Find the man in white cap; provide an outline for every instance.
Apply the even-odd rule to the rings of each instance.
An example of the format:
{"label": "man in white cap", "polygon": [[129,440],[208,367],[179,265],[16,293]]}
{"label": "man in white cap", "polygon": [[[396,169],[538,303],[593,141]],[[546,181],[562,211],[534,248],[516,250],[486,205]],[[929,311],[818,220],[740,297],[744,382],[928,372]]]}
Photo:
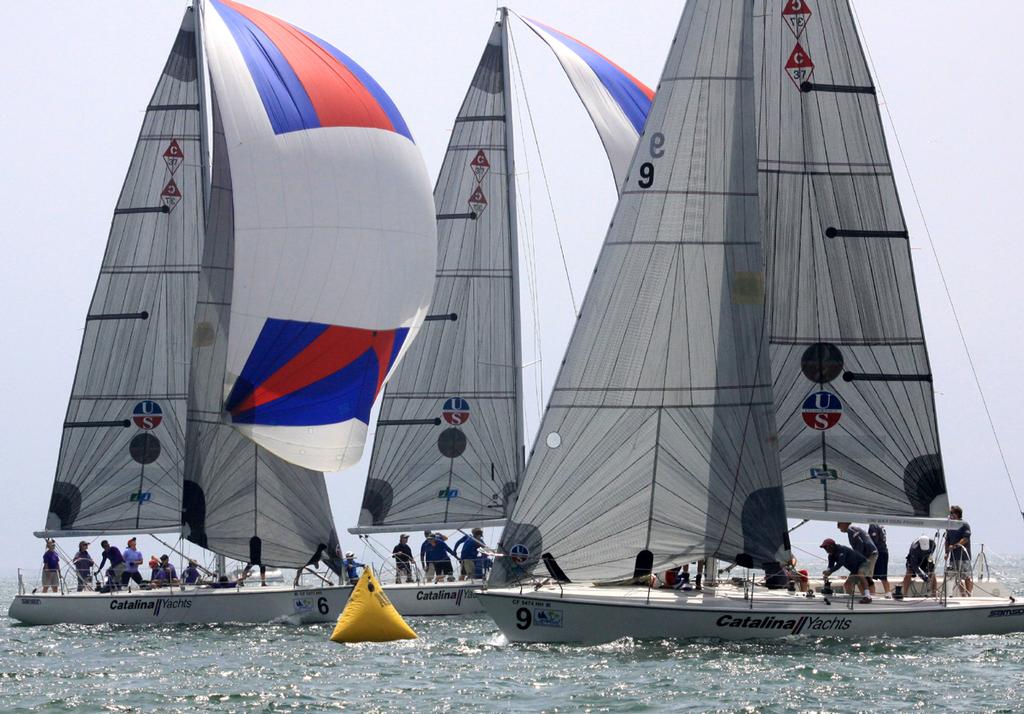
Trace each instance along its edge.
{"label": "man in white cap", "polygon": [[906,561],[906,572],[902,582],[901,591],[893,598],[900,599],[908,595],[911,582],[913,577],[921,577],[929,586],[929,592],[932,597],[937,596],[937,581],[935,575],[935,564],[933,558],[936,546],[934,541],[928,535],[922,535],[912,543]]}
{"label": "man in white cap", "polygon": [[351,551],[344,552],[343,569],[347,579],[350,584],[355,584],[360,577],[359,568],[365,568],[364,564],[355,561],[355,553]]}

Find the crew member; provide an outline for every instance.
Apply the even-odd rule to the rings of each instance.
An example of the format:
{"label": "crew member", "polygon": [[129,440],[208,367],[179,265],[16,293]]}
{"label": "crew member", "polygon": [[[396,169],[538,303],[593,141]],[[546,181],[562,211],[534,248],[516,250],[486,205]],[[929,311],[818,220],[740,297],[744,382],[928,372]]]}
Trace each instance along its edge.
{"label": "crew member", "polygon": [[396,584],[400,584],[404,576],[407,583],[413,583],[412,567],[414,562],[412,551],[408,544],[409,534],[401,534],[399,543],[394,546],[392,555],[395,561],[396,569]]}
{"label": "crew member", "polygon": [[459,580],[482,578],[483,572],[482,564],[478,563],[480,559],[479,549],[485,545],[483,541],[483,530],[479,528],[474,528],[471,535],[465,535],[457,541],[454,548],[457,553],[462,546],[461,553],[458,557],[460,561],[461,569]]}
{"label": "crew member", "polygon": [[911,544],[906,561],[906,570],[900,592],[893,597],[900,599],[910,595],[911,578],[920,577],[929,585],[929,592],[932,597],[937,596],[937,581],[935,575],[935,565],[933,557],[936,546],[935,542],[928,535],[923,535]]}
{"label": "crew member", "polygon": [[101,555],[101,560],[98,570],[102,570],[104,565],[108,562],[110,563],[107,573],[107,581],[112,587],[116,587],[122,583],[125,566],[125,561],[121,551],[114,546],[111,546],[107,540],[101,540],[101,546],[102,550]]}
{"label": "crew member", "polygon": [[50,591],[57,594],[59,586],[60,562],[59,556],[56,552],[56,542],[52,539],[47,539],[46,544],[46,549],[43,556],[42,583],[42,593]]}
{"label": "crew member", "polygon": [[198,583],[200,578],[200,574],[197,565],[197,561],[190,559],[187,566],[183,572],[184,582],[187,585],[194,585]]}
{"label": "crew member", "polygon": [[947,575],[952,574],[957,580],[963,584],[963,594],[969,597],[973,592],[973,585],[971,567],[972,560],[971,549],[971,530],[969,524],[963,520],[963,512],[960,506],[952,506],[949,511],[950,521],[957,523],[956,527],[947,529],[945,548],[948,560]]}
{"label": "crew member", "polygon": [[[260,574],[261,586],[265,587],[267,585],[266,578],[267,566],[261,563],[258,565]],[[254,563],[248,562],[244,567],[240,582],[245,580],[249,577],[254,566]]]}
{"label": "crew member", "polygon": [[878,524],[873,523],[868,526],[868,536],[877,549],[878,556],[873,569],[873,579],[881,581],[885,594],[889,595],[891,587],[888,578],[888,574],[889,554],[887,546],[887,535],[884,527]]}
{"label": "crew member", "polygon": [[355,552],[349,551],[344,554],[343,568],[347,579],[350,584],[355,584],[359,578],[359,568],[365,568],[364,564],[355,561]]}
{"label": "crew member", "polygon": [[447,578],[454,581],[452,566],[448,554],[457,556],[455,552],[446,544],[440,534],[431,533],[421,549],[421,561],[428,580],[432,575],[435,582],[439,582]]}
{"label": "crew member", "polygon": [[872,578],[878,558],[878,550],[869,535],[863,529],[848,522],[840,522],[836,524],[840,531],[847,534],[849,542],[851,548],[864,557],[867,562],[866,577],[866,584],[872,594],[875,590]]}
{"label": "crew member", "polygon": [[79,550],[73,558],[73,563],[75,567],[78,578],[78,585],[77,589],[79,592],[85,589],[92,580],[92,570],[96,563],[88,552],[89,543],[86,541],[80,541],[79,546]]}
{"label": "crew member", "polygon": [[123,552],[123,556],[125,567],[122,577],[122,585],[128,585],[129,581],[134,581],[137,585],[142,586],[143,582],[142,576],[139,572],[139,568],[143,560],[142,554],[136,549],[137,539],[134,536],[127,541],[127,546]]}
{"label": "crew member", "polygon": [[832,538],[827,538],[822,542],[820,547],[828,552],[828,567],[822,574],[827,577],[840,567],[845,567],[850,573],[844,584],[844,589],[851,595],[855,594],[857,586],[860,586],[862,593],[861,603],[868,603],[872,601],[869,593],[867,581],[868,565],[867,559],[852,548],[846,546],[838,545]]}

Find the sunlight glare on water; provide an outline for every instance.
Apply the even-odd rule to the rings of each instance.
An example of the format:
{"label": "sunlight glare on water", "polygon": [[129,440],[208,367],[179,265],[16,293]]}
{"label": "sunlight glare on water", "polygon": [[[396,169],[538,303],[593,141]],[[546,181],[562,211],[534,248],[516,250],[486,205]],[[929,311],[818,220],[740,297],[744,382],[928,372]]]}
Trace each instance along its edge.
{"label": "sunlight glare on water", "polygon": [[[0,632],[0,711],[134,711],[186,712],[195,710],[297,712],[349,709],[387,712],[512,710],[517,711],[861,711],[865,710],[987,712],[1022,711],[1019,692],[1024,682],[1024,635],[904,640],[871,639],[864,641],[792,639],[763,642],[639,642],[627,638],[591,648],[510,644],[488,618],[409,618],[421,639],[413,641],[340,645],[328,641],[331,626],[278,623],[254,626],[223,625],[23,627],[4,617]],[[1002,572],[1003,579],[1021,593],[1024,569],[1019,561]],[[8,604],[17,586],[11,579],[0,583],[0,598]]]}

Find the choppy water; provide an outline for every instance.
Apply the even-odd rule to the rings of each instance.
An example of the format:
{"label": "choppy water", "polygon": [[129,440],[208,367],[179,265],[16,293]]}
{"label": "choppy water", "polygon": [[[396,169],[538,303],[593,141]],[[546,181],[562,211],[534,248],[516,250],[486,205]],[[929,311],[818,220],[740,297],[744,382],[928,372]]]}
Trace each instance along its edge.
{"label": "choppy water", "polygon": [[[165,628],[97,626],[27,627],[12,625],[5,612],[16,586],[13,580],[0,583],[4,614],[0,623],[0,711],[140,711],[182,712],[198,710],[282,712],[340,710],[395,712],[424,711],[825,711],[1024,711],[1024,635],[857,642],[806,639],[757,643],[620,641],[594,648],[507,644],[489,618],[409,619],[421,637],[418,641],[384,644],[338,645],[328,641],[329,625],[169,626]],[[1024,561],[1003,569],[1003,579],[1024,593]]]}

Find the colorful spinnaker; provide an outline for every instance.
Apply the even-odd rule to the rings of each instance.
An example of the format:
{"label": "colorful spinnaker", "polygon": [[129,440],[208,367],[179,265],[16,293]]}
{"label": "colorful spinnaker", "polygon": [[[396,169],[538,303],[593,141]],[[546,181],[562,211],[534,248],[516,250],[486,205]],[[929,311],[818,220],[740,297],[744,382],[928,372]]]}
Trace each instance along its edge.
{"label": "colorful spinnaker", "polygon": [[638,139],[643,130],[654,96],[654,91],[631,74],[596,50],[575,38],[536,20],[520,17],[550,48],[556,56],[591,117],[605,148],[614,174],[617,188],[623,186]]}
{"label": "colorful spinnaker", "polygon": [[231,170],[234,231],[234,268],[224,390],[227,417],[236,428],[259,445],[297,465],[332,472],[354,464],[362,454],[371,406],[393,367],[420,326],[430,300],[436,251],[436,229],[430,182],[421,156],[400,113],[382,88],[358,64],[331,45],[275,17],[228,0],[211,0],[205,14],[207,51],[213,92],[218,100]]}

